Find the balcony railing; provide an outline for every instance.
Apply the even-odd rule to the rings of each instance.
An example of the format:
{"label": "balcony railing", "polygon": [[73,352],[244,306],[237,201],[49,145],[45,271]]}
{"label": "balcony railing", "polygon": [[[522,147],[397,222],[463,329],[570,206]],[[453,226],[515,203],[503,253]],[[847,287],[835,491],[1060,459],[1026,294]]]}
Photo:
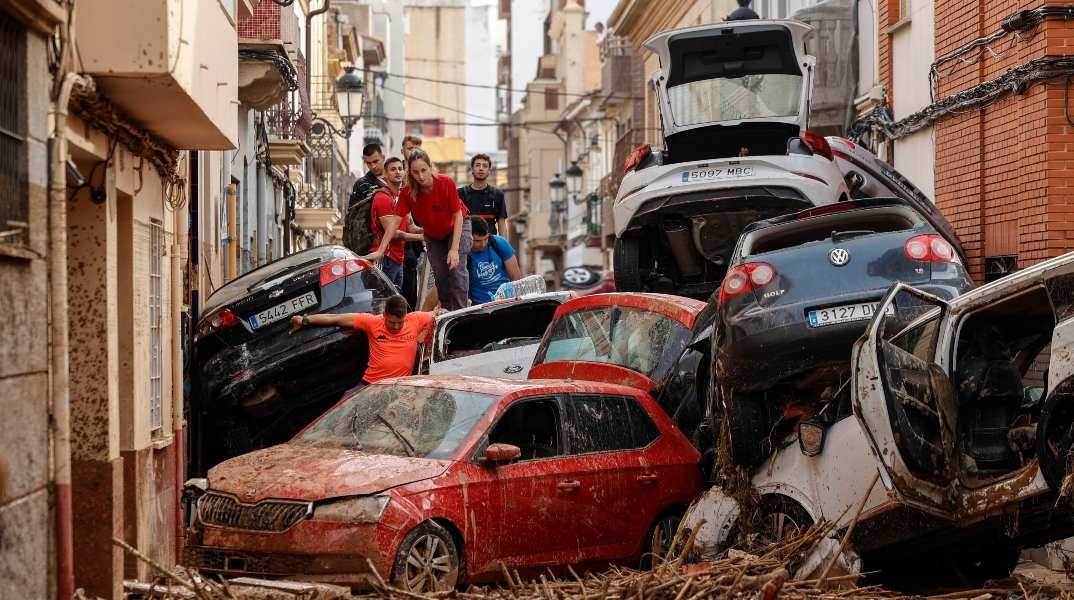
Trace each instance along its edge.
{"label": "balcony railing", "polygon": [[[309,106],[309,101],[304,87],[300,85],[298,91],[290,93],[287,101],[278,104],[266,111],[266,115],[268,134],[281,139],[306,140],[312,121],[312,116]],[[303,56],[299,53],[295,62],[298,73],[298,78],[300,82],[304,81],[306,65]]]}

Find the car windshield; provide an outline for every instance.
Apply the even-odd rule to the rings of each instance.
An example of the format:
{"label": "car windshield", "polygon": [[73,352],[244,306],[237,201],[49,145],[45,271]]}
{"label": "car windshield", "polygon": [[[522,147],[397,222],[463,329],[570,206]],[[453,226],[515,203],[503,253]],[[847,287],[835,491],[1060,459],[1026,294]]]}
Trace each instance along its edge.
{"label": "car windshield", "polygon": [[802,75],[776,74],[769,73],[730,78],[706,79],[678,85],[667,90],[673,118],[677,126],[685,126],[724,121],[735,121],[747,119],[797,116],[799,112],[803,80]]}
{"label": "car windshield", "polygon": [[455,454],[460,444],[499,396],[444,388],[385,384],[368,386],[331,410],[290,443],[308,447],[354,449],[369,453],[437,459],[449,459]]}
{"label": "car windshield", "polygon": [[342,246],[334,245],[324,245],[289,255],[246,273],[216,290],[206,302],[201,313],[207,315],[221,306],[249,293],[249,288],[296,269],[355,257],[356,255]]}
{"label": "car windshield", "polygon": [[547,338],[538,351],[533,364],[561,361],[581,361],[613,364],[638,372],[655,381],[659,381],[685,348],[691,333],[682,323],[659,313],[635,308],[604,306],[576,310],[562,315],[553,321]]}

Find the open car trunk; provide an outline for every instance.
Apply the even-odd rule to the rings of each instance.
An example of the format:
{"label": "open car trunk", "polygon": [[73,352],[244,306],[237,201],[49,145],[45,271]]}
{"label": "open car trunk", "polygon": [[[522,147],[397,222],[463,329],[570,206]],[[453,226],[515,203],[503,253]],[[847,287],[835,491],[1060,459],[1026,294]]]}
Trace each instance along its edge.
{"label": "open car trunk", "polygon": [[787,153],[789,141],[807,128],[814,58],[805,54],[805,37],[813,30],[808,24],[789,20],[751,21],[746,24],[711,24],[659,33],[642,45],[659,56],[661,68],[653,73],[653,82],[658,91],[663,128],[667,146],[664,164],[742,156],[779,155]]}
{"label": "open car trunk", "polygon": [[497,302],[444,315],[438,319],[428,372],[434,375],[477,375],[526,379],[539,344],[558,307],[572,296],[570,292],[558,292],[514,300]]}

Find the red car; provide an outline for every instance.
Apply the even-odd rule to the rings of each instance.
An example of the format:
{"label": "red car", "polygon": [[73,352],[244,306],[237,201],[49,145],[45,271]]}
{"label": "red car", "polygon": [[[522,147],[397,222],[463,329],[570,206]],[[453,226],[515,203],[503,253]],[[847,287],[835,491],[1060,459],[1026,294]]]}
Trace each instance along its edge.
{"label": "red car", "polygon": [[501,563],[527,577],[573,564],[582,569],[602,568],[611,563],[637,566],[658,540],[665,551],[685,509],[705,489],[698,466],[700,455],[645,392],[622,386],[582,382],[453,377],[403,377],[373,385],[350,395],[288,443],[230,459],[209,471],[209,479],[188,481],[187,490],[198,490],[196,517],[181,564],[210,572],[331,582],[362,588],[370,582],[371,570],[405,590],[423,592],[452,589],[456,584],[500,580]]}

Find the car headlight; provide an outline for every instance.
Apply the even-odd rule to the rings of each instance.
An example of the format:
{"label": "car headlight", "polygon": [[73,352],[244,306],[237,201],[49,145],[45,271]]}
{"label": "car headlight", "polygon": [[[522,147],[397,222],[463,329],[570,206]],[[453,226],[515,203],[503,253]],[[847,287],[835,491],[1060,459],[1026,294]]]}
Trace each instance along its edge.
{"label": "car headlight", "polygon": [[378,523],[390,500],[388,495],[382,496],[367,496],[355,497],[315,504],[312,519],[346,523]]}

